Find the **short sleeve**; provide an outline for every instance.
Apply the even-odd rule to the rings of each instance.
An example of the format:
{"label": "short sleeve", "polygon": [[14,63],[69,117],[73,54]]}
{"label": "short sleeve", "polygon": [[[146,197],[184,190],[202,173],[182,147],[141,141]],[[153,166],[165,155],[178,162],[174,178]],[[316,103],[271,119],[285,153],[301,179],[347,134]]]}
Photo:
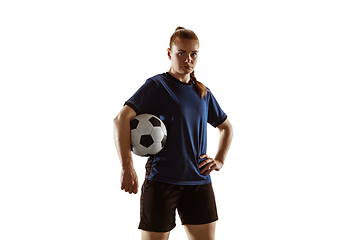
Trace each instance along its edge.
{"label": "short sleeve", "polygon": [[222,124],[227,118],[227,116],[221,108],[214,96],[210,91],[207,94],[209,98],[208,107],[208,123],[212,125],[214,127],[216,127]]}
{"label": "short sleeve", "polygon": [[157,90],[158,90],[156,82],[150,79],[148,79],[137,91],[131,98],[126,101],[124,105],[128,105],[129,106],[135,111],[137,115],[140,114],[147,113],[152,114],[156,114],[156,109],[154,108],[158,105],[156,104],[157,98]]}

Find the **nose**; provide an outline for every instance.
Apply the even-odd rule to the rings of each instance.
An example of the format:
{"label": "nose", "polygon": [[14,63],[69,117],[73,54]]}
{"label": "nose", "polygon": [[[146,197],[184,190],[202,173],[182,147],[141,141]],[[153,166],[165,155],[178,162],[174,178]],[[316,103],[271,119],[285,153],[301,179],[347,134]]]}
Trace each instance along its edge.
{"label": "nose", "polygon": [[185,58],[185,62],[188,63],[192,62],[192,58],[191,58],[190,54]]}

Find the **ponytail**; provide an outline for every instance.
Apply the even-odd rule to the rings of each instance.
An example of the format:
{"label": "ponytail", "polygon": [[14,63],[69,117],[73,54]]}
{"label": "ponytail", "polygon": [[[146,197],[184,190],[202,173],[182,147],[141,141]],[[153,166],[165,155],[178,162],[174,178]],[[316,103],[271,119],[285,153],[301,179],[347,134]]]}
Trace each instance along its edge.
{"label": "ponytail", "polygon": [[191,77],[194,81],[196,91],[200,94],[201,98],[202,98],[206,95],[209,90],[207,89],[205,85],[198,81],[197,80],[195,76],[194,71],[190,74]]}

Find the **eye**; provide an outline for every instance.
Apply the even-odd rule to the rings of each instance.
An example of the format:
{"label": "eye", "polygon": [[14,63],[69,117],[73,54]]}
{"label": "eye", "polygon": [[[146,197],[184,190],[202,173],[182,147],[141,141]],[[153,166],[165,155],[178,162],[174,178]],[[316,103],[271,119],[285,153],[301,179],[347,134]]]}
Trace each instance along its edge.
{"label": "eye", "polygon": [[178,55],[180,56],[184,56],[184,53],[183,52],[179,52]]}
{"label": "eye", "polygon": [[192,53],[191,56],[193,57],[197,57],[197,53]]}

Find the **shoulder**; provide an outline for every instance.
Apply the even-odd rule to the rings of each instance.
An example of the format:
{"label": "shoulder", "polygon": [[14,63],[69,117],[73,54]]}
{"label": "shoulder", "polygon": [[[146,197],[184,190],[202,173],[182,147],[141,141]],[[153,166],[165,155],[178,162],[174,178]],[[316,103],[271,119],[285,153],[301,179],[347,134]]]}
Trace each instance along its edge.
{"label": "shoulder", "polygon": [[208,100],[213,97],[214,97],[212,92],[209,87],[205,86],[207,90],[205,97],[207,100]]}
{"label": "shoulder", "polygon": [[166,74],[164,73],[160,74],[158,74],[149,78],[148,78],[146,82],[150,84],[158,85],[162,83],[163,83],[164,79],[166,78]]}

